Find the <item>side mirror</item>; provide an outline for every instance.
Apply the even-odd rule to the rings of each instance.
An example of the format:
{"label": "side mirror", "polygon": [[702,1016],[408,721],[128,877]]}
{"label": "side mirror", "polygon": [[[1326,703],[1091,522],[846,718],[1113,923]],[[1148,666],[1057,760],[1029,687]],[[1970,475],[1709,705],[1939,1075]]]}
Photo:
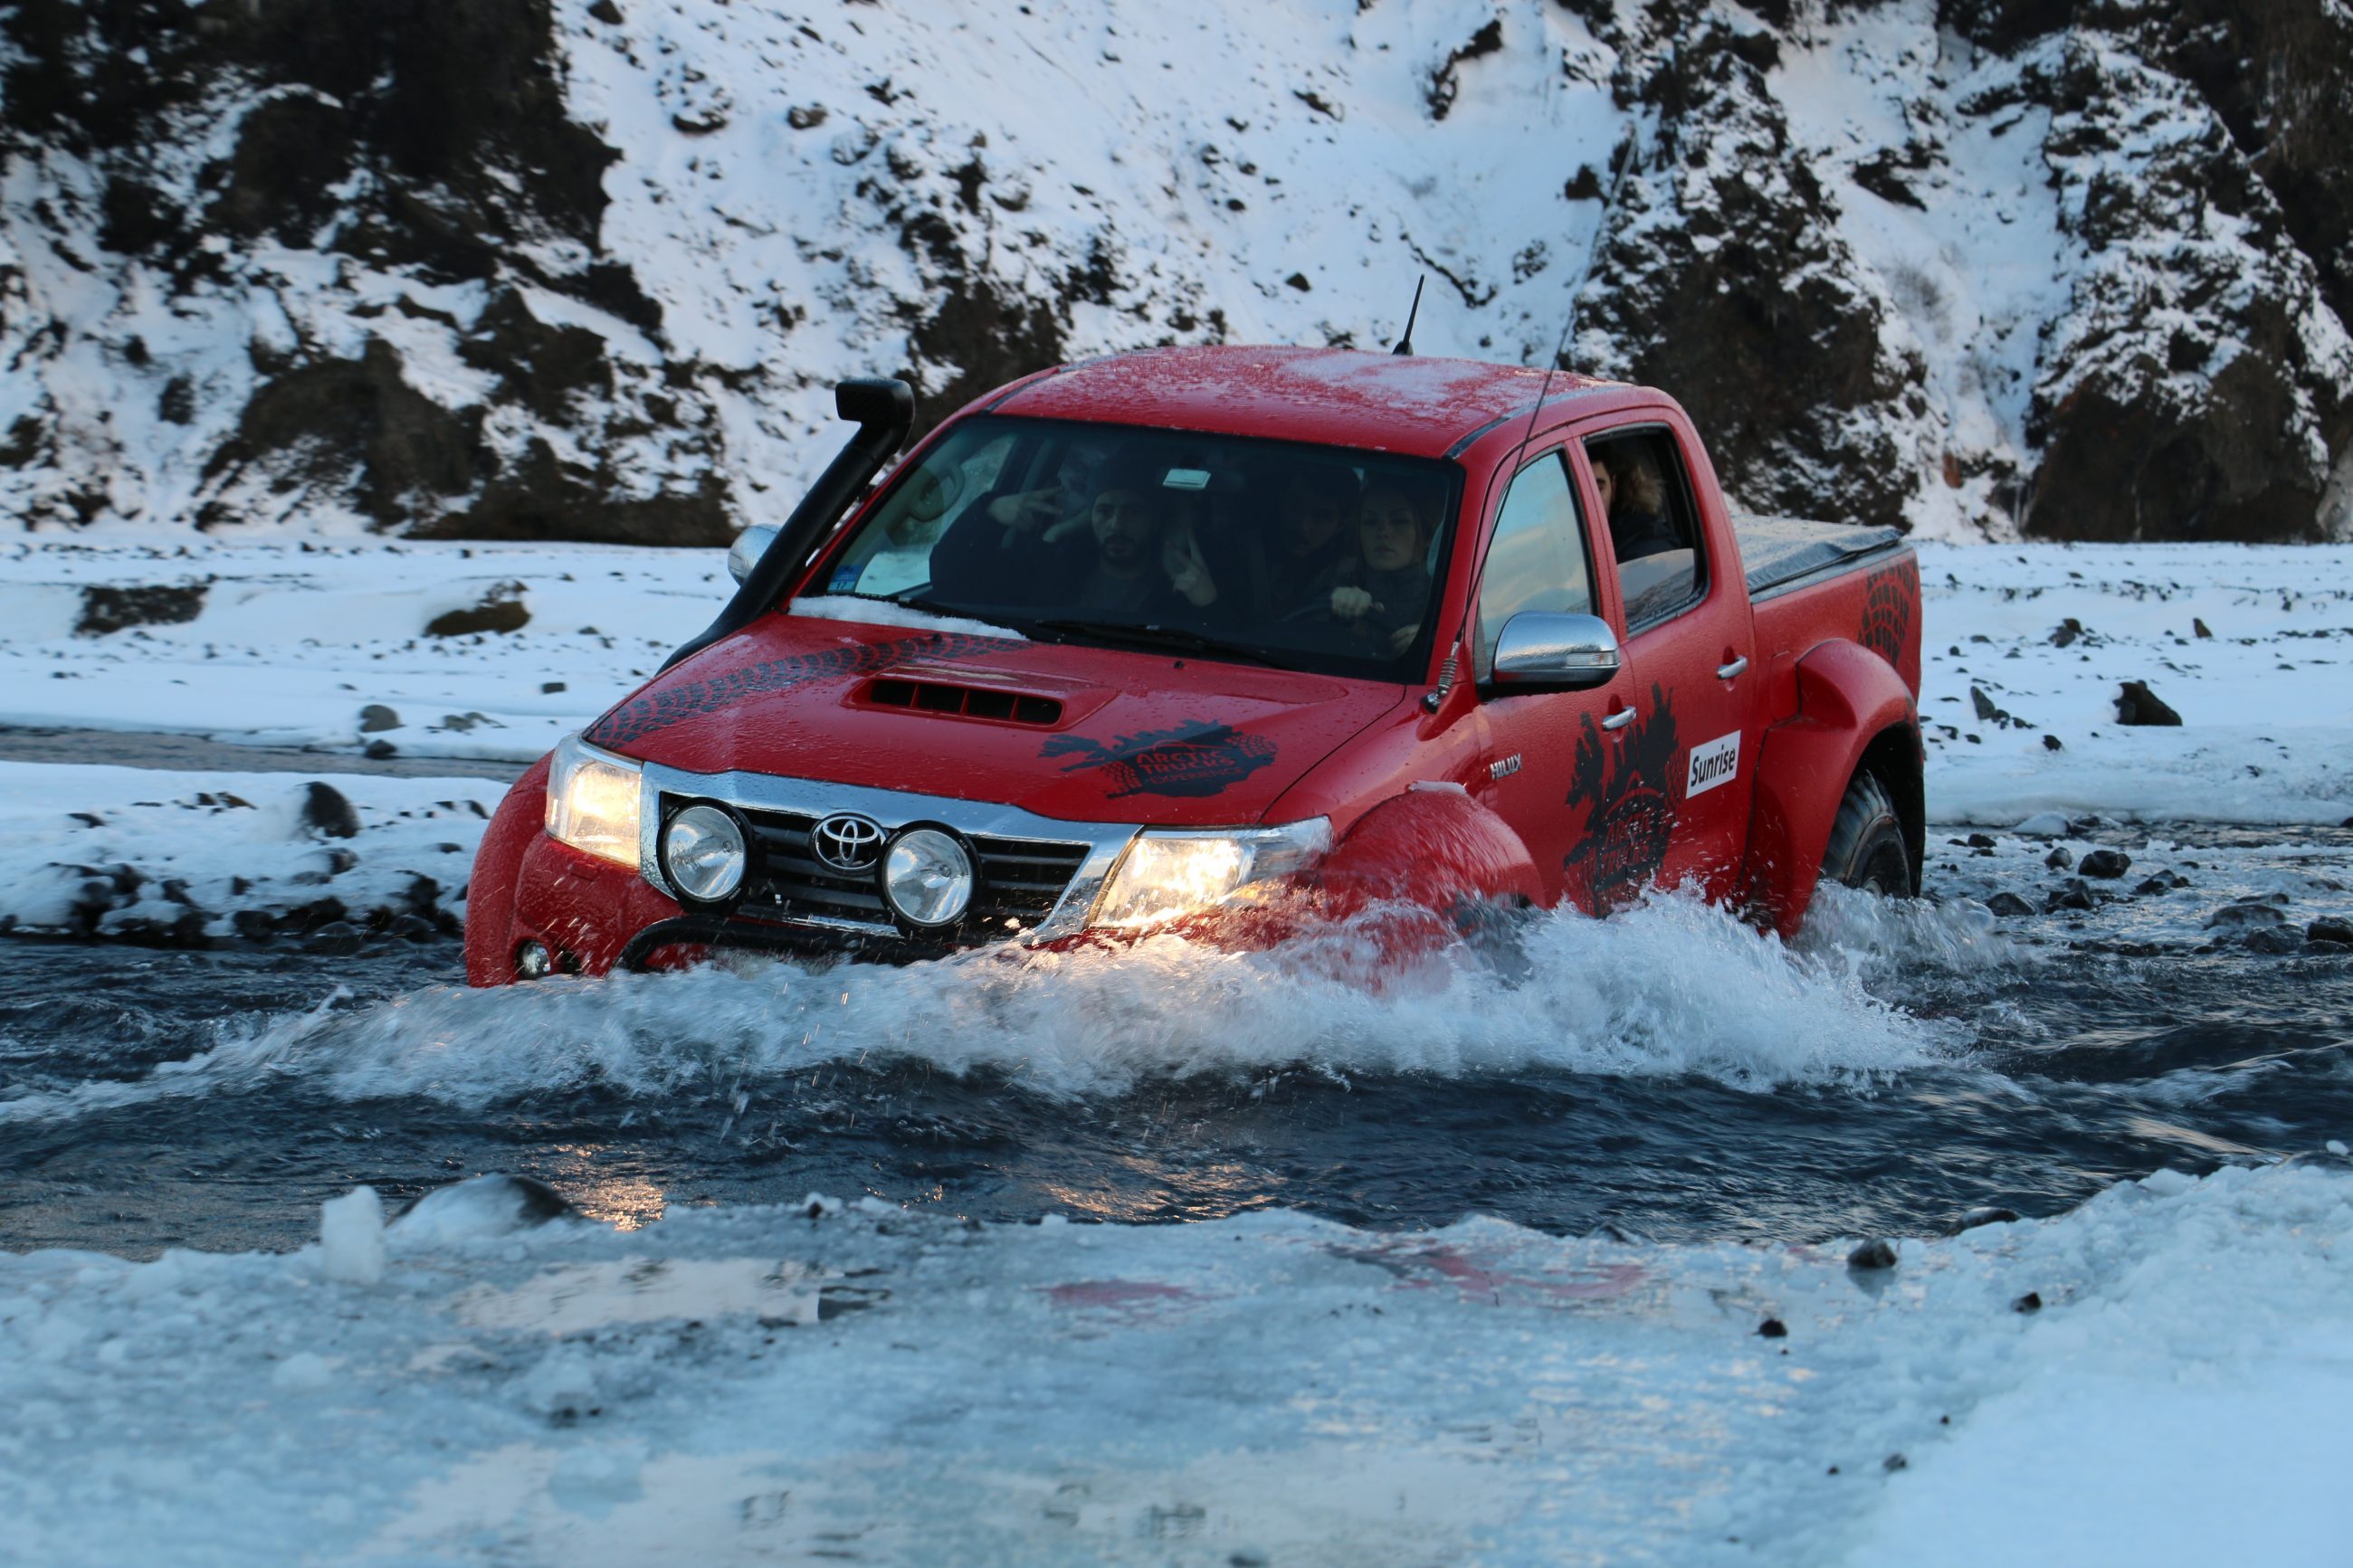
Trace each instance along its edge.
{"label": "side mirror", "polygon": [[754,524],[744,529],[734,541],[728,553],[728,567],[733,579],[739,584],[745,580],[780,532],[778,526],[765,524]]}
{"label": "side mirror", "polygon": [[1493,657],[1490,684],[1499,693],[1583,690],[1604,685],[1616,676],[1621,666],[1620,647],[1609,625],[1596,616],[1528,611],[1512,616],[1502,628]]}

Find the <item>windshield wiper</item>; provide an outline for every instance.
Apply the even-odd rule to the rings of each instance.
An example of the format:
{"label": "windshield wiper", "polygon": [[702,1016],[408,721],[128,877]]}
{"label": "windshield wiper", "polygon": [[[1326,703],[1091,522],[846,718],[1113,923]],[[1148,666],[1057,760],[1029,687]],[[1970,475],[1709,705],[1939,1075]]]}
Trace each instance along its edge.
{"label": "windshield wiper", "polygon": [[1286,668],[1264,650],[1181,628],[1128,623],[1103,623],[1074,618],[1045,618],[1029,623],[1036,628],[1049,632],[1082,635],[1113,643],[1161,650],[1171,649],[1239,660],[1271,668]]}
{"label": "windshield wiper", "polygon": [[949,605],[911,590],[881,596],[880,601],[923,612],[955,617],[969,617],[972,612],[963,607]]}

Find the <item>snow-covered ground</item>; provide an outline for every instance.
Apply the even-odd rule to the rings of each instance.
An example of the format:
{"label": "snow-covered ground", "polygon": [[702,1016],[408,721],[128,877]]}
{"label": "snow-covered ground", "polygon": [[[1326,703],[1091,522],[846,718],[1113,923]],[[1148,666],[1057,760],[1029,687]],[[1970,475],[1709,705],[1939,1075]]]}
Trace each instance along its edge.
{"label": "snow-covered ground", "polygon": [[1854,1270],[1841,1247],[1650,1246],[1554,1237],[1478,1218],[1421,1235],[1366,1234],[1281,1212],[1188,1226],[973,1226],[874,1204],[677,1213],[649,1231],[523,1219],[526,1194],[501,1177],[439,1191],[384,1233],[371,1195],[331,1204],[322,1244],[291,1256],[171,1253],[148,1265],[61,1250],[0,1258],[0,1557],[32,1563],[485,1561],[647,1565],[839,1559],[901,1563],[2337,1563],[2353,1518],[2335,1472],[2353,1436],[2353,1181],[2337,1156],[2303,1164],[2125,1184],[2069,1215],[1902,1243],[1893,1269]]}

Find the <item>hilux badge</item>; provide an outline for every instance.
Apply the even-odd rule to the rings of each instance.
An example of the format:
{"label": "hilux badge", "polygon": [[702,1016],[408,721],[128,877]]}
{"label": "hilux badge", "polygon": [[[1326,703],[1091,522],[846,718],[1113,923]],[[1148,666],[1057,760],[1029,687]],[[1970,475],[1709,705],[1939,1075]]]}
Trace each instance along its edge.
{"label": "hilux badge", "polygon": [[832,869],[849,874],[860,874],[871,870],[878,861],[884,836],[881,827],[869,818],[850,814],[837,814],[818,821],[811,834],[811,846],[818,858]]}

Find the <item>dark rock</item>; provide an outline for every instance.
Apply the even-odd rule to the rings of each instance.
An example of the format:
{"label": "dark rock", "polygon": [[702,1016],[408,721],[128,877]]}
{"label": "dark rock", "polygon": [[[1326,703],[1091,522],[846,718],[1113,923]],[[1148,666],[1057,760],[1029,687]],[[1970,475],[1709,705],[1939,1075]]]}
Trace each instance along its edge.
{"label": "dark rock", "polygon": [[2044,907],[2047,913],[2061,910],[2088,910],[2095,907],[2096,902],[2089,887],[2081,878],[2070,879],[2048,897]]}
{"label": "dark rock", "polygon": [[1465,61],[1498,52],[1503,48],[1501,18],[1492,17],[1465,42],[1452,48],[1438,69],[1433,72],[1425,89],[1426,105],[1432,121],[1442,121],[1448,116],[1460,90],[1456,68]]}
{"label": "dark rock", "polygon": [[2046,751],[2054,752],[2063,750],[2063,746],[2060,740],[2054,735],[2047,733],[2042,737],[2042,743]]}
{"label": "dark rock", "polygon": [[2248,950],[2267,955],[2283,956],[2301,952],[2306,944],[2305,939],[2290,926],[2272,926],[2247,931],[2242,942]]}
{"label": "dark rock", "polygon": [[2055,846],[2045,858],[2045,866],[2054,869],[2069,869],[2074,866],[2074,857],[2064,846]]}
{"label": "dark rock", "polygon": [[1908,1460],[1905,1455],[1900,1452],[1889,1454],[1883,1461],[1883,1468],[1885,1472],[1894,1473],[1907,1469]]}
{"label": "dark rock", "polygon": [[372,760],[385,760],[397,755],[397,747],[391,742],[379,738],[368,742],[363,750],[363,754]]}
{"label": "dark rock", "polygon": [[2034,906],[2016,894],[2006,890],[1993,894],[1987,901],[1987,908],[1998,917],[2010,918],[2030,915],[2035,912]]}
{"label": "dark rock", "polygon": [[234,912],[231,917],[233,926],[238,937],[248,942],[267,942],[277,934],[278,925],[277,920],[264,910],[242,909]]}
{"label": "dark rock", "polygon": [[1767,1318],[1762,1321],[1756,1331],[1760,1336],[1770,1339],[1778,1339],[1786,1337],[1788,1331],[1783,1321],[1776,1318]]}
{"label": "dark rock", "polygon": [[358,864],[360,858],[356,852],[345,847],[337,847],[327,849],[328,873],[331,877],[352,869]]}
{"label": "dark rock", "polygon": [[2353,944],[2353,921],[2332,917],[2324,917],[2309,922],[2306,929],[2306,935],[2309,941]]}
{"label": "dark rock", "polygon": [[2274,926],[2284,921],[2285,916],[2278,907],[2261,900],[2244,900],[2224,905],[2211,911],[2203,921],[2205,929],[2243,930]]}
{"label": "dark rock", "polygon": [[121,587],[92,584],[82,587],[83,606],[75,628],[76,635],[99,636],[146,625],[186,624],[199,617],[207,595],[207,584],[200,584]]}
{"label": "dark rock", "polygon": [[2179,726],[2182,721],[2179,714],[2156,696],[2143,681],[2125,681],[2116,703],[2118,724],[2128,726]]}
{"label": "dark rock", "polygon": [[361,829],[361,824],[355,809],[348,798],[332,785],[312,780],[307,786],[301,815],[303,826],[328,837],[347,838],[356,837]]}
{"label": "dark rock", "polygon": [[1965,1212],[1952,1226],[1952,1235],[1988,1225],[2017,1222],[2020,1217],[2017,1212],[2005,1207],[1986,1205],[1974,1207]]}
{"label": "dark rock", "polygon": [[85,811],[77,811],[69,814],[70,818],[80,822],[86,826],[94,828],[105,826],[105,819],[97,813]]}
{"label": "dark rock", "polygon": [[2154,875],[2145,879],[2132,889],[2136,896],[2161,895],[2172,890],[2172,885],[2163,875]]}
{"label": "dark rock", "polygon": [[2084,877],[2105,879],[2119,879],[2130,868],[2131,861],[2127,855],[2115,849],[2100,848],[2088,851],[2081,860],[2079,869]]}
{"label": "dark rock", "polygon": [[2196,637],[2202,639],[2211,638],[2213,635],[2202,619],[2193,617],[2193,632]]}
{"label": "dark rock", "polygon": [[786,122],[795,130],[813,129],[825,123],[828,116],[828,110],[822,105],[812,104],[802,106],[797,105],[787,109]]}
{"label": "dark rock", "polygon": [[333,921],[312,929],[303,937],[301,946],[306,952],[332,956],[349,956],[361,952],[365,941],[364,933],[346,921]]}
{"label": "dark rock", "polygon": [[1992,837],[1981,833],[1971,833],[1964,841],[1967,847],[1974,848],[1993,848],[1997,843]]}
{"label": "dark rock", "polygon": [[427,636],[441,637],[486,633],[501,634],[517,631],[529,623],[530,614],[522,600],[525,585],[516,581],[492,586],[474,606],[443,613],[428,622],[424,629]]}
{"label": "dark rock", "polygon": [[2043,1302],[2038,1292],[2031,1291],[2017,1299],[2013,1303],[2013,1310],[2021,1313],[2033,1313],[2042,1309]]}
{"label": "dark rock", "polygon": [[567,689],[566,682],[558,680],[543,681],[541,687],[542,694],[551,694],[563,692]]}
{"label": "dark rock", "polygon": [[385,934],[394,938],[417,942],[434,940],[441,934],[440,929],[434,921],[412,913],[398,914],[387,926]]}
{"label": "dark rock", "polygon": [[1893,1244],[1883,1239],[1873,1239],[1859,1245],[1849,1253],[1846,1262],[1849,1268],[1862,1270],[1880,1270],[1895,1267],[1898,1261],[1898,1254]]}
{"label": "dark rock", "polygon": [[2325,941],[2307,941],[2303,950],[2306,957],[2334,957],[2353,954],[2353,943]]}
{"label": "dark rock", "polygon": [[361,710],[359,730],[362,734],[373,733],[402,728],[402,721],[395,710],[383,704],[368,704]]}
{"label": "dark rock", "polygon": [[1974,710],[1980,721],[1988,722],[1997,722],[2009,719],[2008,713],[1995,703],[1978,686],[1972,685],[1969,693]]}
{"label": "dark rock", "polygon": [[2053,647],[2067,647],[2084,635],[2085,629],[2076,617],[2067,617],[2048,639]]}
{"label": "dark rock", "polygon": [[339,900],[329,896],[288,910],[278,919],[280,931],[308,932],[332,924],[346,921],[348,908]]}

